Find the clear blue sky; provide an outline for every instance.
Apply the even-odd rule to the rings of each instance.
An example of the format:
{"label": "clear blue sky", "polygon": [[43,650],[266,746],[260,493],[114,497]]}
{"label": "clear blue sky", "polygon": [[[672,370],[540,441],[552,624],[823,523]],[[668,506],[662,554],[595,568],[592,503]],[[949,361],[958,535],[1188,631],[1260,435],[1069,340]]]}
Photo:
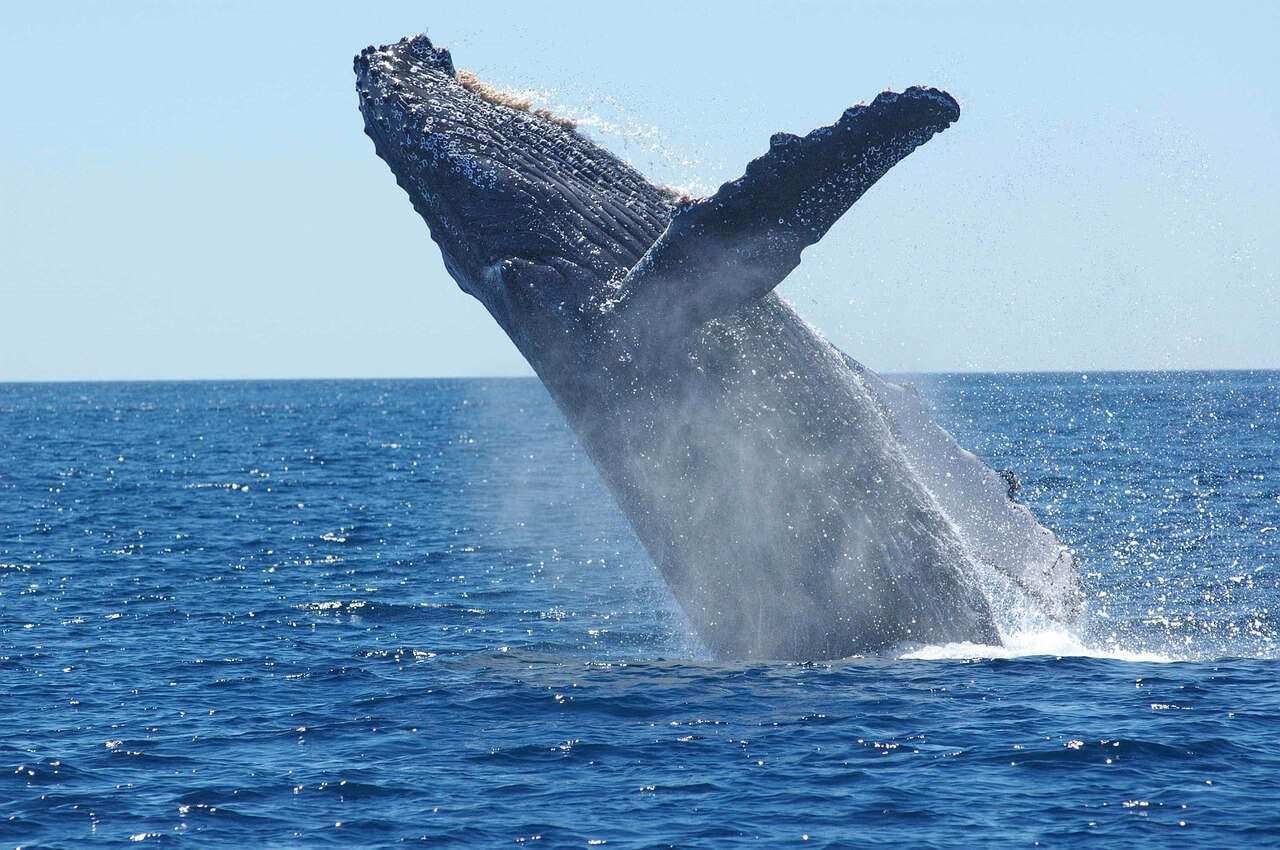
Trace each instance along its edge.
{"label": "clear blue sky", "polygon": [[456,63],[501,86],[536,89],[559,111],[601,119],[592,134],[653,177],[706,192],[737,175],[777,129],[803,133],[884,89],[923,83],[947,88],[962,102],[962,120],[895,168],[813,249],[781,290],[809,320],[854,356],[880,370],[1280,367],[1280,62],[1276,58],[1280,3],[842,3],[509,3],[22,2],[6,5],[0,38],[5,114],[0,124],[0,380],[528,374],[526,365],[483,310],[449,280],[425,228],[362,132],[349,60],[362,47],[422,31],[453,51]]}

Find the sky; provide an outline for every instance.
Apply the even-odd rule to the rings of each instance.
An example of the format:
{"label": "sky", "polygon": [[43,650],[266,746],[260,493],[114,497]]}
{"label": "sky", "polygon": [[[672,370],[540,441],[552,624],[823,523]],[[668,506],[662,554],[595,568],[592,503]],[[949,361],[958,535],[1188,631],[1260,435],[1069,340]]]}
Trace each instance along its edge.
{"label": "sky", "polygon": [[424,31],[462,67],[582,121],[586,133],[654,179],[704,194],[737,177],[779,129],[802,134],[883,90],[924,83],[949,90],[963,106],[961,120],[888,172],[805,258],[779,290],[825,336],[873,369],[891,372],[1234,368],[1280,368],[1280,63],[1274,59],[1280,4],[881,2],[733,3],[153,2],[9,3],[0,32],[0,69],[6,80],[0,129],[0,381],[527,375],[532,372],[485,311],[449,279],[427,230],[362,131],[350,59],[361,47]]}

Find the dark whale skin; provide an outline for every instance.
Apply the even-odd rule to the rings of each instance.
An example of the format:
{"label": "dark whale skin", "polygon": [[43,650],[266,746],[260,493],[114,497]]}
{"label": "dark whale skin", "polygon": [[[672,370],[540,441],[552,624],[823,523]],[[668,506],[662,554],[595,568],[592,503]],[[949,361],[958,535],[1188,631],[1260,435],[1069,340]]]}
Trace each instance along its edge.
{"label": "dark whale skin", "polygon": [[704,644],[718,658],[827,660],[909,644],[1000,641],[984,583],[1001,574],[1039,601],[1050,616],[1068,618],[1080,605],[1076,569],[1070,555],[1026,510],[1005,497],[1005,480],[951,440],[911,392],[884,381],[833,347],[772,290],[844,211],[894,164],[960,115],[953,98],[930,88],[887,93],[802,138],[779,133],[741,179],[696,202],[679,200],[564,124],[485,98],[460,84],[450,54],[421,36],[360,53],[354,64],[366,131],[432,232],[451,276],[490,311],[546,385]]}

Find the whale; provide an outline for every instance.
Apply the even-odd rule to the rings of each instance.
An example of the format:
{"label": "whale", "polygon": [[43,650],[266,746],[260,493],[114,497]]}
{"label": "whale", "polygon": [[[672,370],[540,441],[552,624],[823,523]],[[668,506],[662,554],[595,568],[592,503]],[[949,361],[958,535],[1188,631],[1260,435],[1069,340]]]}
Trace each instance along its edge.
{"label": "whale", "polygon": [[960,118],[957,100],[936,88],[912,87],[848,108],[833,123],[803,135],[777,132],[740,177],[697,200],[650,181],[566,120],[478,81],[475,75],[455,68],[451,52],[421,35],[360,51],[353,64],[365,132],[428,228],[450,277],[484,306],[543,382],[704,648],[718,659],[823,661],[923,644],[1002,641],[1000,601],[1010,594],[1049,619],[1068,622],[1081,610],[1079,571],[1071,551],[1014,497],[1006,475],[991,468],[935,422],[929,401],[909,384],[883,378],[835,347],[775,291],[814,243],[891,167]]}

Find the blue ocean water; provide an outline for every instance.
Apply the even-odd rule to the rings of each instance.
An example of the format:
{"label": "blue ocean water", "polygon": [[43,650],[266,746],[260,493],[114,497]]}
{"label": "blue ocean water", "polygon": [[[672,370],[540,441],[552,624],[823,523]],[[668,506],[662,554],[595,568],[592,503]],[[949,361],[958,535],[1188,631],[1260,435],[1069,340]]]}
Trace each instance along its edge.
{"label": "blue ocean water", "polygon": [[1280,846],[1280,372],[924,376],[916,379],[961,442],[1022,479],[1021,498],[1075,550],[1087,573],[1088,610],[1076,631],[1011,627],[1006,647],[930,646],[903,656],[804,664],[724,664],[707,659],[539,384],[526,380],[0,385],[0,809],[0,843],[34,848],[161,843],[197,846],[369,846],[846,847]]}

